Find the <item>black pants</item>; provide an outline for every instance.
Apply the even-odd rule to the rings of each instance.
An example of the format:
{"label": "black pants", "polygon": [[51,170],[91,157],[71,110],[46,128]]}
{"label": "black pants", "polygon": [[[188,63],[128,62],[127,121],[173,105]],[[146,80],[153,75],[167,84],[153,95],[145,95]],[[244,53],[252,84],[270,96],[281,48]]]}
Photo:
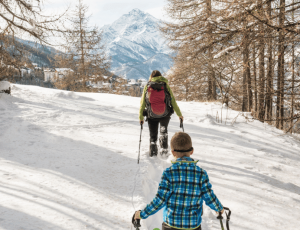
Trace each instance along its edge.
{"label": "black pants", "polygon": [[169,116],[167,116],[162,118],[156,119],[148,119],[148,123],[150,134],[150,143],[156,143],[156,142],[158,138],[158,129],[160,123],[160,136],[159,140],[160,146],[162,149],[167,149],[168,147],[168,125],[171,117]]}
{"label": "black pants", "polygon": [[[162,225],[162,230],[177,230],[179,229],[173,228],[164,223]],[[201,230],[201,225],[197,228],[193,230]]]}

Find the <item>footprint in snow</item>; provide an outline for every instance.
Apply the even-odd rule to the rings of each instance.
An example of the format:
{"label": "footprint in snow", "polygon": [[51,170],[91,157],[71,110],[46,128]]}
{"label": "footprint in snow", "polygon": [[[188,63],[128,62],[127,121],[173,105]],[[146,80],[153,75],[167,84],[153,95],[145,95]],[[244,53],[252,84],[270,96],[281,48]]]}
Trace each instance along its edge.
{"label": "footprint in snow", "polygon": [[253,169],[253,167],[251,166],[244,166],[245,169]]}

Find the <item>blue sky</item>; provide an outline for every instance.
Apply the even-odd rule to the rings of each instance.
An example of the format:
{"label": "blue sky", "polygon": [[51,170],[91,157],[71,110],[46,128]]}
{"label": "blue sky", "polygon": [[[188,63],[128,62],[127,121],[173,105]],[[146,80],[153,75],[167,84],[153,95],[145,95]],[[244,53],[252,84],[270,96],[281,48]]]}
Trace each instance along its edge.
{"label": "blue sky", "polygon": [[[155,17],[160,19],[167,20],[164,10],[164,6],[167,4],[167,0],[83,0],[83,3],[89,6],[89,13],[92,15],[90,19],[90,25],[96,25],[100,27],[106,24],[110,24],[116,20],[124,14],[127,13],[133,9],[136,8],[149,13]],[[44,2],[44,7],[48,14],[58,14],[66,10],[70,5],[73,9],[78,1],[76,0],[48,0]]]}

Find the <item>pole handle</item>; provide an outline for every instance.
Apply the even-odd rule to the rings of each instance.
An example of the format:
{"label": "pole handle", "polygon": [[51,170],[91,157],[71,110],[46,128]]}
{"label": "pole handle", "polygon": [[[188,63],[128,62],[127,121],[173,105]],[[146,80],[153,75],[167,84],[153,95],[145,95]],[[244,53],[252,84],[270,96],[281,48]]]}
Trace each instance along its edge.
{"label": "pole handle", "polygon": [[134,227],[135,228],[137,229],[135,230],[139,230],[139,227],[141,227],[140,220],[141,219],[135,219],[135,212],[132,218],[132,223]]}
{"label": "pole handle", "polygon": [[[229,230],[230,230],[229,225],[230,218],[231,214],[231,210],[229,208],[225,207],[223,207],[225,211],[224,212],[226,216],[226,229]],[[220,220],[221,229],[224,230],[223,219],[222,213],[220,211],[219,214],[217,218],[218,219]],[[226,212],[227,210],[228,212],[228,213]]]}

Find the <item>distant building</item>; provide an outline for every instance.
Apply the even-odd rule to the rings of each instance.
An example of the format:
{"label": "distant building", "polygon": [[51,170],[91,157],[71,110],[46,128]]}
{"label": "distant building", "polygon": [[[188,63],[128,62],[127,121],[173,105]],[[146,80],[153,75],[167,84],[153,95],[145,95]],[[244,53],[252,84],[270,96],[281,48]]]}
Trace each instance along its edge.
{"label": "distant building", "polygon": [[71,72],[75,72],[72,69],[68,68],[54,68],[56,69],[49,68],[45,68],[44,71],[44,81],[47,82],[53,82],[57,80],[55,79],[61,79],[66,76]]}
{"label": "distant building", "polygon": [[99,75],[91,77],[90,76],[89,81],[86,81],[86,85],[91,87],[93,88],[97,88],[101,89],[102,88],[107,88],[107,89],[111,88],[111,85],[110,80],[108,76],[97,76]]}
{"label": "distant building", "polygon": [[43,69],[39,67],[35,67],[34,70],[34,74],[35,78],[39,79],[40,81],[44,81],[44,74]]}
{"label": "distant building", "polygon": [[111,84],[112,83],[103,83],[102,86],[102,88],[105,88],[110,89],[112,87]]}
{"label": "distant building", "polygon": [[21,72],[21,76],[23,79],[24,75],[28,75],[26,74],[30,75],[32,70],[26,67],[22,67],[20,70]]}
{"label": "distant building", "polygon": [[60,79],[68,75],[69,73],[74,72],[72,69],[68,68],[55,68],[55,76],[58,80],[59,77]]}
{"label": "distant building", "polygon": [[35,70],[38,71],[42,70],[42,68],[40,67],[34,67]]}
{"label": "distant building", "polygon": [[137,84],[138,82],[139,86],[144,88],[147,84],[149,82],[145,79],[139,79],[138,81],[137,79]]}
{"label": "distant building", "polygon": [[129,79],[128,82],[129,85],[132,85],[137,83],[135,79]]}
{"label": "distant building", "polygon": [[47,82],[53,82],[55,78],[55,70],[50,68],[45,68],[44,71],[44,81]]}

